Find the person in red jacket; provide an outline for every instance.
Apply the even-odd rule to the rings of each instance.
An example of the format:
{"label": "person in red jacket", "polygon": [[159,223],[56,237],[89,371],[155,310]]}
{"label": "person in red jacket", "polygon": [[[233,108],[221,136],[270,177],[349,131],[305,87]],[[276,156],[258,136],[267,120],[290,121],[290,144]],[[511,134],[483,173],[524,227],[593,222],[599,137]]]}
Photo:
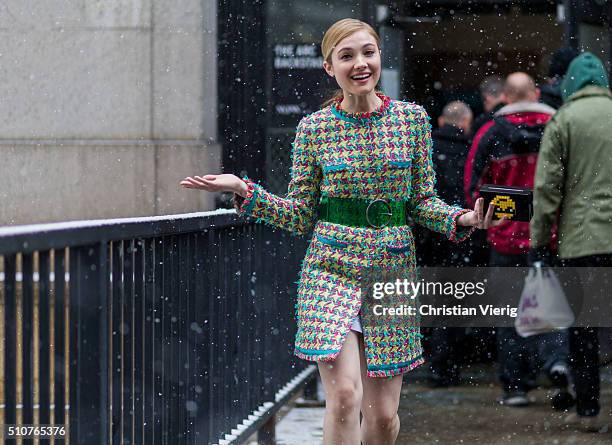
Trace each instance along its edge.
{"label": "person in red jacket", "polygon": [[[507,76],[503,91],[506,105],[497,111],[491,120],[480,128],[475,137],[466,162],[464,186],[468,203],[478,198],[480,186],[490,184],[533,188],[538,153],[544,128],[555,112],[554,108],[538,102],[541,94],[532,78],[527,73],[517,72]],[[498,357],[500,368],[500,379],[504,385],[504,393],[499,402],[509,406],[522,406],[528,404],[527,391],[534,387],[535,378],[540,368],[544,368],[557,388],[557,393],[553,399],[553,408],[565,409],[574,402],[567,390],[568,361],[567,332],[548,334],[526,338],[519,337],[513,327],[502,327],[497,329]],[[507,221],[488,230],[487,239],[491,247],[489,266],[506,267],[527,267],[530,243],[529,222]]]}
{"label": "person in red jacket", "polygon": [[[475,136],[466,163],[466,175],[464,175],[464,185],[468,202],[473,202],[479,195],[479,188],[485,184],[507,185],[533,188],[535,169],[540,142],[545,126],[555,112],[554,108],[538,102],[539,90],[530,76],[525,73],[519,72],[508,75],[504,88],[504,95],[507,104],[495,113],[493,119],[482,126]],[[488,230],[488,240],[494,251],[503,255],[527,255],[529,247],[529,222],[509,222]]]}

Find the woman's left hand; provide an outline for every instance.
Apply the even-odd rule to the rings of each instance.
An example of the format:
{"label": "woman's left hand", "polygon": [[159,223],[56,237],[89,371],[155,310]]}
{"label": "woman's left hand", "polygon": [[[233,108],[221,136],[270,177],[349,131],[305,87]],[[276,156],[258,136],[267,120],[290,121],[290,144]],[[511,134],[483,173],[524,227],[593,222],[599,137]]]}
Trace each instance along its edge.
{"label": "woman's left hand", "polygon": [[463,226],[473,226],[480,229],[487,229],[498,225],[505,221],[505,218],[497,220],[493,220],[493,216],[495,207],[493,204],[489,204],[486,215],[484,215],[484,199],[481,197],[476,200],[474,210],[463,214],[457,219],[457,224]]}

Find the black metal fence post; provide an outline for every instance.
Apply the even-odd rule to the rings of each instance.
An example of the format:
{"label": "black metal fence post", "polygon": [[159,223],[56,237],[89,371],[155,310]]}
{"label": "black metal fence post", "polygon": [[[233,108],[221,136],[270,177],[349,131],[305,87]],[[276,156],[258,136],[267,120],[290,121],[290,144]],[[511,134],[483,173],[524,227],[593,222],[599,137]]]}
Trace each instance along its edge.
{"label": "black metal fence post", "polygon": [[48,251],[39,252],[39,280],[38,297],[39,339],[39,412],[39,424],[50,424],[50,390],[51,386],[50,375],[50,328],[49,317],[51,309],[50,306],[50,288],[49,284],[50,264],[50,256]]}
{"label": "black metal fence post", "polygon": [[22,422],[26,424],[33,424],[33,418],[34,373],[33,362],[34,337],[33,330],[33,310],[34,306],[33,289],[33,254],[27,253],[22,255],[21,301],[22,313],[22,339],[21,343],[22,347],[22,414],[23,412]]}
{"label": "black metal fence post", "polygon": [[17,400],[16,395],[17,384],[16,371],[17,343],[17,327],[16,288],[16,254],[4,255],[4,264],[5,278],[4,289],[5,307],[4,311],[5,317],[5,356],[4,361],[6,385],[5,386],[5,406],[6,406],[4,419],[6,424],[16,424],[16,404]]}
{"label": "black metal fence post", "polygon": [[70,437],[71,443],[78,444],[97,443],[104,445],[109,443],[107,431],[108,420],[108,332],[107,315],[108,307],[107,288],[108,268],[107,243],[102,241],[94,245],[85,246],[70,250],[70,317],[69,321],[70,331]]}
{"label": "black metal fence post", "polygon": [[145,335],[145,299],[144,295],[145,283],[144,273],[145,267],[145,245],[144,240],[135,240],[133,247],[134,275],[134,311],[132,335],[133,361],[134,365],[132,370],[134,385],[133,393],[134,391],[133,401],[134,411],[133,416],[134,426],[133,439],[131,443],[139,444],[143,442],[145,425],[145,384],[146,380],[144,371],[145,367],[144,357],[147,344],[153,340]]}
{"label": "black metal fence post", "polygon": [[54,369],[55,378],[54,379],[54,422],[57,424],[64,424],[66,420],[66,371],[65,373],[66,363],[65,334],[66,321],[65,316],[66,285],[65,278],[65,257],[66,249],[54,249],[54,299],[54,335],[53,340],[55,352]]}
{"label": "black metal fence post", "polygon": [[122,247],[123,241],[112,242],[110,247],[111,255],[110,267],[111,279],[109,284],[110,290],[109,300],[110,306],[109,310],[110,314],[109,319],[109,323],[111,332],[109,361],[111,368],[109,375],[110,395],[111,400],[109,417],[110,423],[110,437],[113,443],[118,443],[123,435],[123,418],[122,414],[123,400],[122,396],[123,384],[122,347],[123,301],[122,256]]}

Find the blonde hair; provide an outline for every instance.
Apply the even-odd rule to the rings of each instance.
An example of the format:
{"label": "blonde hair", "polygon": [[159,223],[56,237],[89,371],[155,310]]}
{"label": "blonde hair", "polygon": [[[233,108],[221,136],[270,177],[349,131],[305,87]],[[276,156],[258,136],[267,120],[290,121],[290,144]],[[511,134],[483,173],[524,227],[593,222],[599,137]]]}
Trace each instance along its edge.
{"label": "blonde hair", "polygon": [[[378,47],[380,48],[380,38],[376,31],[367,23],[356,19],[349,18],[338,21],[328,28],[324,35],[321,45],[321,49],[324,61],[331,64],[333,51],[340,41],[359,31],[366,31],[374,38]],[[343,96],[342,90],[337,90],[334,95],[323,103],[323,107],[329,105]]]}

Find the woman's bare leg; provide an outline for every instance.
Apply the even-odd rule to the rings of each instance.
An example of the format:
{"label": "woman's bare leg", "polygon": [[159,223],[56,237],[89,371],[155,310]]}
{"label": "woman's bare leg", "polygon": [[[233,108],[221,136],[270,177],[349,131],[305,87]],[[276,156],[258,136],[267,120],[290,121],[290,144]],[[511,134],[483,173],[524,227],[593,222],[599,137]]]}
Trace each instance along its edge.
{"label": "woman's bare leg", "polygon": [[326,397],[326,407],[324,419],[324,445],[355,445],[360,443],[359,415],[362,396],[362,387],[359,356],[360,352],[358,336],[354,331],[350,331],[339,355],[333,362],[317,362]]}
{"label": "woman's bare leg", "polygon": [[362,336],[360,336],[360,355],[362,375],[363,395],[361,409],[363,416],[361,424],[361,440],[363,445],[393,445],[397,438],[400,426],[399,417],[397,413],[398,409],[402,383],[402,375],[394,376],[390,378],[367,378],[367,368],[365,358],[365,353]]}

